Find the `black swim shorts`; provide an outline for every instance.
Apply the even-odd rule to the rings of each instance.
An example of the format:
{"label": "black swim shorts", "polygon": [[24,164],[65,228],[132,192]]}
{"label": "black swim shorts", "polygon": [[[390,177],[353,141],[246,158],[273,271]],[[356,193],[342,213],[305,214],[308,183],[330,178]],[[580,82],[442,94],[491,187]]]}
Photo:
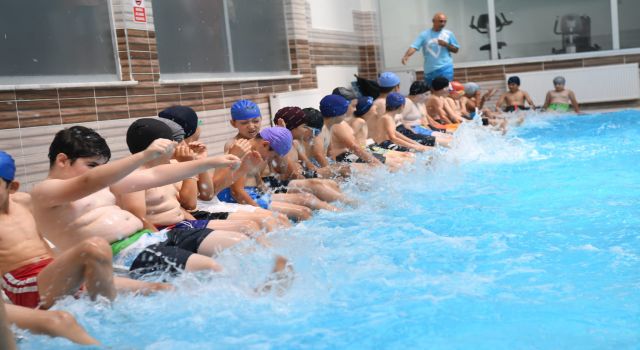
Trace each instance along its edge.
{"label": "black swim shorts", "polygon": [[207,228],[177,228],[167,232],[167,240],[148,246],[136,257],[131,266],[130,271],[135,275],[139,275],[162,271],[176,273],[185,269],[187,260],[192,254],[196,253],[200,245],[204,240],[214,230]]}

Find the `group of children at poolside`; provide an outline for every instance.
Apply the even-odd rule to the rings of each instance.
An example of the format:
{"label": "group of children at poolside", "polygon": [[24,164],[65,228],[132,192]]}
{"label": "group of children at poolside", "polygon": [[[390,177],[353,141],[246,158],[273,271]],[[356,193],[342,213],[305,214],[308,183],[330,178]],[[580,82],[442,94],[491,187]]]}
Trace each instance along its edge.
{"label": "group of children at poolside", "polygon": [[[67,312],[47,310],[61,297],[86,293],[93,300],[99,297],[114,300],[119,292],[149,293],[173,289],[170,284],[146,282],[135,278],[149,273],[191,271],[219,271],[224,268],[212,258],[219,252],[250,240],[269,246],[267,233],[310,218],[315,210],[340,211],[334,203],[355,204],[341,190],[340,183],[354,172],[384,165],[393,171],[414,160],[415,153],[429,150],[438,145],[447,147],[453,139],[453,133],[461,123],[479,117],[486,126],[505,130],[508,118],[483,107],[495,90],[482,94],[477,83],[458,84],[441,77],[434,79],[430,88],[422,81],[413,82],[408,97],[398,94],[400,81],[394,73],[384,72],[378,79],[379,97],[359,96],[350,88],[338,88],[321,100],[319,108],[285,107],[276,112],[272,127],[262,128],[262,113],[253,101],[239,100],[231,108],[231,124],[239,132],[224,145],[224,155],[209,156],[207,146],[199,141],[201,129],[197,114],[190,107],[174,106],[163,110],[157,118],[138,118],[128,129],[126,139],[131,155],[113,162],[106,140],[90,128],[75,126],[59,131],[51,143],[48,156],[50,164],[48,178],[34,186],[30,193],[19,192],[19,184],[15,179],[15,164],[10,155],[0,150],[0,283],[12,305],[6,305],[8,321],[33,332],[65,337],[82,344],[98,343]],[[286,258],[277,256],[268,280],[256,289],[257,293],[286,290],[293,278],[293,268]],[[518,90],[519,80],[509,78],[509,91],[500,98],[499,104],[506,102],[508,109],[521,110],[525,100],[534,107],[527,93]],[[558,79],[555,92],[549,94],[544,107],[557,108],[568,101],[579,111],[572,92],[557,88],[564,85]],[[114,267],[129,273],[127,277],[114,275]]]}

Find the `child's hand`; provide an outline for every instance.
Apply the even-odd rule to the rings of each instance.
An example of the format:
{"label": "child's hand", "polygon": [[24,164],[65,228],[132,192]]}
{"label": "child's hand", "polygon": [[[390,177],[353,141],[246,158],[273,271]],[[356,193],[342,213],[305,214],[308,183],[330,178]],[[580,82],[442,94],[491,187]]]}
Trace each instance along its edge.
{"label": "child's hand", "polygon": [[177,146],[175,151],[174,158],[179,162],[183,162],[190,161],[195,159],[196,155],[186,143],[182,142]]}
{"label": "child's hand", "polygon": [[156,139],[143,151],[144,157],[149,160],[155,159],[165,155],[171,155],[174,151],[177,144],[176,142],[166,139]]}
{"label": "child's hand", "polygon": [[240,158],[234,155],[230,154],[223,154],[225,155],[220,155],[208,158],[213,161],[214,167],[219,168],[227,167],[233,170],[238,169],[241,163]]}
{"label": "child's hand", "polygon": [[207,146],[203,143],[198,141],[194,141],[194,142],[189,143],[189,147],[194,153],[194,159],[198,160],[199,159],[203,159],[207,157],[208,155],[207,150]]}
{"label": "child's hand", "polygon": [[263,161],[263,159],[257,151],[252,151],[248,153],[242,158],[241,166],[240,164],[240,166],[241,170],[249,172],[248,171],[259,166]]}
{"label": "child's hand", "polygon": [[242,139],[238,139],[240,140],[236,140],[229,150],[229,154],[231,154],[241,158],[242,157],[251,150],[251,144],[250,140]]}
{"label": "child's hand", "polygon": [[282,119],[278,119],[278,122],[277,120],[276,125],[282,127],[286,128],[286,122]]}

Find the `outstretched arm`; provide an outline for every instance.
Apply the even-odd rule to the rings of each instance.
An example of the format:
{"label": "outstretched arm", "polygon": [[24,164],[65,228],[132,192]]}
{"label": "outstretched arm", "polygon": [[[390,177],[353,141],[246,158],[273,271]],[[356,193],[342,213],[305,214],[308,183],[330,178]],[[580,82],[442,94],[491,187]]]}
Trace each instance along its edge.
{"label": "outstretched arm", "polygon": [[135,172],[110,187],[114,193],[120,194],[139,191],[171,184],[192,176],[202,173],[212,168],[220,168],[224,167],[237,168],[241,161],[234,155],[221,155],[182,163],[161,165],[151,168]]}
{"label": "outstretched arm", "polygon": [[401,61],[403,65],[407,65],[405,64],[407,63],[409,58],[417,51],[415,48],[411,47],[409,47],[403,56]]}
{"label": "outstretched arm", "polygon": [[37,203],[44,203],[47,207],[51,207],[78,200],[101,190],[121,180],[145,163],[166,154],[172,154],[175,147],[175,142],[164,139],[157,139],[144,151],[129,156],[103,165],[96,164],[92,169],[81,175],[67,179],[50,179],[36,185],[32,192],[32,196]]}

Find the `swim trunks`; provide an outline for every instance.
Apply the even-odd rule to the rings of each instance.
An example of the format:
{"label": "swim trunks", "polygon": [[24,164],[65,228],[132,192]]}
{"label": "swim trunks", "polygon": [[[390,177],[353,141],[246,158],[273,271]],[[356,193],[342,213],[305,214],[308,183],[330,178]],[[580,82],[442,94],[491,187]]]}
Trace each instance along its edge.
{"label": "swim trunks", "polygon": [[[268,209],[271,203],[271,197],[269,193],[264,193],[254,186],[246,186],[244,189],[247,193],[258,205],[264,209]],[[230,188],[226,188],[219,192],[217,196],[220,201],[231,203],[237,203],[237,200],[233,196]]]}
{"label": "swim trunks", "polygon": [[310,170],[306,169],[308,170],[303,170],[302,173],[303,176],[308,179],[314,178],[318,178],[318,175],[316,171],[314,170]]}
{"label": "swim trunks", "polygon": [[531,109],[528,107],[523,106],[525,105],[519,105],[515,106],[507,106],[502,110],[505,112],[513,112],[521,110],[525,110],[524,111]]}
{"label": "swim trunks", "polygon": [[570,104],[564,103],[552,103],[548,106],[547,110],[559,112],[567,112],[569,111],[571,107]]}
{"label": "swim trunks", "polygon": [[200,245],[214,230],[207,228],[175,228],[166,233],[167,239],[161,242],[150,245],[143,249],[141,253],[133,260],[130,269],[133,275],[139,275],[162,271],[173,273],[179,272],[185,269],[188,258],[197,252]]}
{"label": "swim trunks", "polygon": [[212,212],[200,210],[197,210],[189,213],[197,220],[207,220],[205,221],[214,220],[224,220],[228,219],[229,213],[230,212]]}
{"label": "swim trunks", "polygon": [[18,268],[3,275],[0,284],[4,292],[13,304],[31,308],[37,308],[40,302],[40,296],[37,283],[37,277],[40,272],[54,260],[51,258],[47,258]]}
{"label": "swim trunks", "polygon": [[403,125],[399,125],[396,130],[403,135],[423,145],[428,146],[435,146],[435,137],[429,135],[419,134],[412,130],[408,129]]}
{"label": "swim trunks", "polygon": [[389,150],[397,151],[402,152],[408,152],[412,151],[409,148],[395,144],[389,140],[387,140],[377,144],[377,145],[382,148]]}
{"label": "swim trunks", "polygon": [[266,186],[273,190],[273,193],[287,193],[288,191],[287,187],[290,181],[288,180],[281,180],[279,179],[274,176],[265,176],[267,177],[262,177],[262,179]]}
{"label": "swim trunks", "polygon": [[343,163],[366,163],[366,162],[353,153],[348,151],[346,151],[336,156],[336,162]]}

